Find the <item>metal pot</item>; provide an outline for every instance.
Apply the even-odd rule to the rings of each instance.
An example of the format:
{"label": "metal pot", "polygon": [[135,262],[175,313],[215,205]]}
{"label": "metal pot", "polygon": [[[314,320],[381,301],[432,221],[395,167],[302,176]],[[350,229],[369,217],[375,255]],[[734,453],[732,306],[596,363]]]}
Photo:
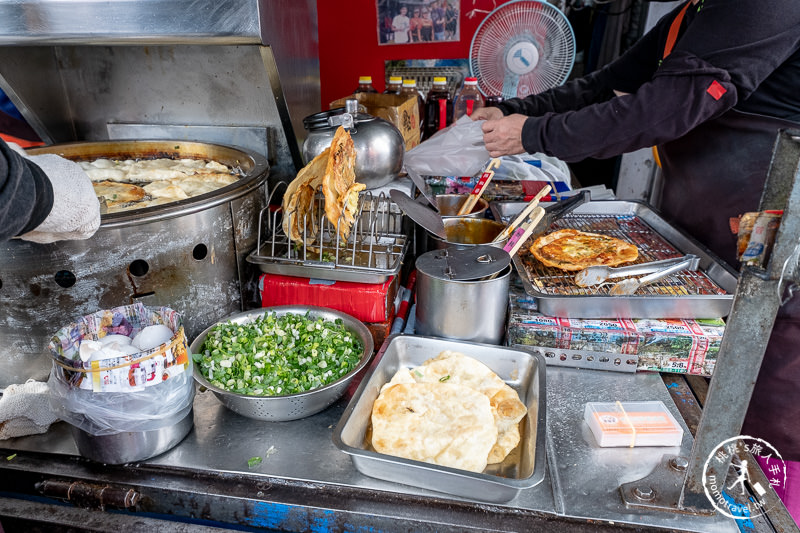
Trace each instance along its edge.
{"label": "metal pot", "polygon": [[[457,250],[450,248],[446,251],[437,250],[425,253],[416,262],[417,275],[416,288],[416,310],[415,321],[417,334],[500,345],[505,335],[505,323],[509,298],[510,258],[505,251],[487,246],[481,246],[469,249]],[[463,257],[472,261],[471,265],[464,265]],[[450,254],[444,259],[441,254]]]}
{"label": "metal pot", "polygon": [[[440,249],[451,247],[462,249],[490,243],[506,226],[495,221],[483,218],[455,217],[443,218],[447,238],[443,240],[435,234],[427,232],[429,249]],[[506,245],[507,239],[490,245],[501,248]]]}
{"label": "metal pot", "polygon": [[302,149],[303,158],[307,163],[330,146],[336,130],[348,117],[352,117],[353,126],[349,128],[356,150],[355,176],[358,182],[366,184],[368,189],[378,188],[394,180],[401,173],[404,151],[404,140],[400,131],[388,121],[357,111],[357,100],[347,100],[356,104],[350,108],[338,108],[308,116],[302,121],[308,133]]}
{"label": "metal pot", "polygon": [[[436,206],[442,218],[459,216],[458,212],[462,204],[469,196],[469,194],[441,194],[436,196]],[[479,198],[471,212],[461,216],[473,218],[483,218],[485,212],[489,206],[488,202],[484,198]]]}
{"label": "metal pot", "polygon": [[204,143],[159,140],[73,143],[28,150],[32,154],[55,153],[70,159],[181,157],[212,159],[241,169],[243,175],[237,182],[215,191],[182,201],[133,211],[102,215],[100,228],[91,239],[39,244],[16,239],[0,244],[0,336],[4,341],[0,346],[0,388],[32,378],[45,379],[51,367],[46,345],[54,333],[73,318],[121,305],[139,302],[149,306],[167,305],[182,314],[187,337],[192,338],[220,318],[257,305],[257,269],[246,261],[246,255],[256,246],[258,214],[266,202],[264,189],[269,167],[264,156],[240,149]]}

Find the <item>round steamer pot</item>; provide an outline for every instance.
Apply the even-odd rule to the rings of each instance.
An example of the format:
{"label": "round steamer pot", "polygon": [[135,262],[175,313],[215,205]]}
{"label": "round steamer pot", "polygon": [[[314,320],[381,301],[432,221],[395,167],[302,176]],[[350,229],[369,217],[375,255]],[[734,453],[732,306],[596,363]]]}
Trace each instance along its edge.
{"label": "round steamer pot", "polygon": [[[470,196],[467,194],[442,194],[436,196],[436,202],[439,213],[442,218],[453,217],[459,216],[457,213],[462,204]],[[479,198],[471,212],[461,216],[472,218],[482,218],[489,205],[485,199]]]}
{"label": "round steamer pot", "polygon": [[[441,249],[452,247],[459,249],[490,243],[506,226],[495,221],[483,218],[452,217],[443,219],[447,239],[444,240],[428,231],[428,250]],[[507,239],[490,245],[501,248],[505,246]]]}
{"label": "round steamer pot", "polygon": [[511,267],[508,266],[493,279],[461,281],[441,279],[418,270],[416,281],[416,332],[423,335],[498,345],[503,342],[508,302],[508,296]]}
{"label": "round steamer pot", "polygon": [[0,339],[0,388],[32,378],[45,381],[51,365],[46,344],[67,318],[81,316],[127,303],[140,302],[149,306],[168,306],[182,314],[187,337],[192,338],[217,321],[257,302],[258,269],[246,261],[246,255],[256,247],[258,214],[266,204],[265,190],[269,167],[265,158],[259,154],[237,148],[198,142],[159,140],[84,142],[55,145],[27,150],[29,154],[54,153],[73,160],[159,158],[163,157],[211,159],[241,170],[242,177],[235,183],[203,195],[163,205],[102,216],[99,230],[91,239],[40,244],[16,239],[0,244]]}

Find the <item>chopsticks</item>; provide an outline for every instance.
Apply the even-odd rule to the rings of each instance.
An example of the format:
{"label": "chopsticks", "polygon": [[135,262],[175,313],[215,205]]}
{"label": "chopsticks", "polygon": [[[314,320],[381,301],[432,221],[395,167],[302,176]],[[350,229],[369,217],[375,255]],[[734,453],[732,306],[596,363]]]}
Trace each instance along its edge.
{"label": "chopsticks", "polygon": [[519,226],[516,229],[509,238],[508,242],[503,249],[512,257],[516,254],[519,249],[525,242],[531,234],[540,220],[544,217],[545,213],[544,208],[537,206],[531,211],[529,219]]}
{"label": "chopsticks", "polygon": [[500,242],[510,237],[514,231],[534,210],[538,206],[540,199],[549,193],[551,189],[550,185],[545,185],[514,220],[502,231],[495,238],[492,243]]}
{"label": "chopsticks", "polygon": [[457,216],[462,216],[470,213],[490,182],[494,174],[494,169],[500,166],[501,162],[499,158],[493,158],[470,194],[464,202],[457,213]]}

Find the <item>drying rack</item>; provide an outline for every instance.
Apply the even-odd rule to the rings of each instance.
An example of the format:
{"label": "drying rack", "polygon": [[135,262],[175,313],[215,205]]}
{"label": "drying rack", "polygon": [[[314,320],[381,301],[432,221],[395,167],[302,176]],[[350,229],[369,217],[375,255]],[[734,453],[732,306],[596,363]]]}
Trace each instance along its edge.
{"label": "drying rack", "polygon": [[292,241],[283,230],[283,218],[296,215],[271,206],[272,198],[284,183],[280,183],[270,194],[268,204],[259,214],[257,248],[247,257],[248,261],[257,265],[262,272],[326,280],[365,283],[381,283],[398,274],[409,245],[408,237],[403,232],[403,212],[382,192],[376,195],[369,191],[360,192],[354,221],[346,238],[339,234],[341,217],[335,226],[325,216],[325,200],[320,190],[316,192],[313,210],[304,215],[302,226],[303,243]]}

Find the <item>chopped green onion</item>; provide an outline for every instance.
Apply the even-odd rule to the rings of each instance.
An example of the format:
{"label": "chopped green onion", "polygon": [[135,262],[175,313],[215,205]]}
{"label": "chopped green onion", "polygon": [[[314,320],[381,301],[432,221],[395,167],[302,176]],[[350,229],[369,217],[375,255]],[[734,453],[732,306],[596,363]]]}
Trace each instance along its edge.
{"label": "chopped green onion", "polygon": [[5,458],[9,461],[10,461],[16,458],[17,454],[15,453]]}
{"label": "chopped green onion", "polygon": [[439,379],[439,382],[445,382],[450,379],[450,375],[445,375]]}
{"label": "chopped green onion", "polygon": [[266,313],[247,323],[228,322],[216,325],[209,332],[198,354],[192,354],[199,371],[212,385],[234,393],[255,396],[291,395],[315,389],[330,384],[347,374],[359,364],[364,347],[359,337],[347,329],[340,319],[331,321],[305,314],[284,314]]}
{"label": "chopped green onion", "polygon": [[262,463],[262,458],[258,456],[254,456],[256,457],[252,457],[247,461],[248,467],[249,468],[253,468],[257,466]]}

